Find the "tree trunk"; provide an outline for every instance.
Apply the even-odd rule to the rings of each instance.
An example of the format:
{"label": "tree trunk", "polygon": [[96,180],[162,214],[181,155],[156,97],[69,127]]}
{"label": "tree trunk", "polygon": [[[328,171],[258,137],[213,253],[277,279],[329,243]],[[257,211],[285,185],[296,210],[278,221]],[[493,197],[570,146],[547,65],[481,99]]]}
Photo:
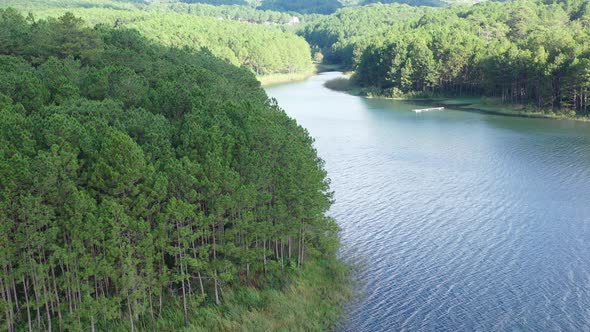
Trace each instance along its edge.
{"label": "tree trunk", "polygon": [[288,238],[288,260],[291,261],[292,253],[292,238],[290,235]]}
{"label": "tree trunk", "polygon": [[[188,327],[188,314],[187,305],[186,292],[184,276],[181,281],[182,292],[183,298],[183,305],[184,321],[184,325]],[[183,274],[184,270],[183,263],[183,259],[180,237],[180,231],[179,227],[178,222],[176,223],[177,229],[178,235],[177,235],[179,254],[180,269],[180,273]]]}
{"label": "tree trunk", "polygon": [[12,307],[12,302],[10,296],[10,290],[8,286],[7,285],[5,286],[4,280],[0,278],[0,288],[2,291],[2,297],[7,304],[8,304],[8,308],[5,310],[6,320],[7,330],[10,332],[14,331],[13,330]]}
{"label": "tree trunk", "polygon": [[[45,306],[47,319],[48,323],[48,326],[47,330],[48,332],[52,332],[52,323],[50,310],[49,305],[49,301],[47,300],[45,300]],[[43,283],[43,290],[44,294],[48,297],[47,290],[45,283]]]}
{"label": "tree trunk", "polygon": [[218,306],[220,304],[219,295],[218,287],[217,274],[217,269],[215,272],[214,283],[215,301]]}
{"label": "tree trunk", "polygon": [[30,310],[30,303],[28,293],[28,286],[26,282],[26,278],[24,276],[23,278],[23,285],[25,296],[26,305],[27,311],[27,316],[28,326],[29,332],[31,332],[33,331],[32,326]]}
{"label": "tree trunk", "polygon": [[263,270],[265,274],[267,272],[266,265],[266,240],[263,240]]}
{"label": "tree trunk", "polygon": [[133,315],[132,313],[130,300],[128,296],[127,295],[127,300],[128,314],[130,322],[131,330],[131,332],[135,332],[134,322]]}
{"label": "tree trunk", "polygon": [[61,302],[59,296],[59,294],[56,282],[55,270],[53,266],[51,268],[52,273],[53,285],[57,305],[58,323],[58,328],[60,332],[62,331],[63,327],[62,317],[61,310]]}
{"label": "tree trunk", "polygon": [[204,297],[205,295],[203,283],[200,271],[198,273],[197,271],[198,277],[200,288],[201,294],[204,299]]}

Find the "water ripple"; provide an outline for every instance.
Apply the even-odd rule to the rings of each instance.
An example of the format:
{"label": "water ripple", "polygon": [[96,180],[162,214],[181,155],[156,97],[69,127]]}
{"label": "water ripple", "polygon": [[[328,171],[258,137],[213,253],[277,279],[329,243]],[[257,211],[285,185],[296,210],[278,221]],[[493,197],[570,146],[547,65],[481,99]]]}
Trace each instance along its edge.
{"label": "water ripple", "polygon": [[346,309],[347,314],[338,329],[347,331],[590,331],[590,152],[590,125],[581,123],[510,118],[450,110],[417,115],[407,111],[416,105],[393,101],[367,100],[323,89],[322,82],[338,74],[327,73],[305,82],[271,88],[268,92],[316,138],[316,145],[331,178],[336,201],[330,213],[342,227],[340,256],[354,265],[359,292]]}

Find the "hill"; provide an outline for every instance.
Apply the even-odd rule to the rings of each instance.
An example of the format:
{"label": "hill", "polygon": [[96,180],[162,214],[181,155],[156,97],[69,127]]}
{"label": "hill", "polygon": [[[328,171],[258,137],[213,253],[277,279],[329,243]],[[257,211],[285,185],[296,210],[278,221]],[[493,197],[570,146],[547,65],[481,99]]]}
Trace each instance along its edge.
{"label": "hill", "polygon": [[324,214],[332,202],[327,177],[307,132],[290,119],[265,93],[249,69],[235,67],[205,51],[165,47],[143,37],[135,30],[103,26],[90,27],[72,14],[40,21],[11,9],[0,9],[0,250],[0,329],[8,331],[77,331],[180,330],[229,330],[286,327],[315,330],[328,328],[334,325],[344,288],[343,269],[335,259],[337,225]]}
{"label": "hill", "polygon": [[[121,28],[128,27],[140,31],[144,36],[161,44],[180,48],[185,47],[196,49],[206,48],[215,55],[222,58],[235,65],[245,65],[258,75],[306,73],[312,69],[310,48],[305,40],[293,34],[265,25],[236,21],[233,16],[228,19],[229,14],[217,17],[196,15],[189,9],[184,13],[178,7],[158,6],[154,7],[150,6],[140,7],[136,4],[110,1],[83,1],[75,4],[67,2],[63,5],[61,1],[41,0],[18,4],[17,8],[24,14],[31,12],[38,18],[57,17],[69,11],[92,26],[98,24]],[[0,2],[0,7],[14,4],[14,0]],[[204,13],[218,14],[216,12],[210,12],[205,8],[201,8]],[[282,20],[279,15],[276,20]],[[253,14],[246,11],[246,15]]]}

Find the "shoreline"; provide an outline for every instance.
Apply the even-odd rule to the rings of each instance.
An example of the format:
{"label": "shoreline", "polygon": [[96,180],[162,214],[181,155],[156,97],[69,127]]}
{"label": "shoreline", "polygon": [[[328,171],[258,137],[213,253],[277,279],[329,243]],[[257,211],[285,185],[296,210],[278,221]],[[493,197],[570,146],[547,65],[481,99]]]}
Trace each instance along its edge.
{"label": "shoreline", "polygon": [[224,329],[230,331],[263,329],[262,330],[333,330],[344,316],[345,305],[350,299],[352,295],[350,267],[335,256],[327,257],[314,257],[309,260],[300,271],[295,271],[283,289],[258,289],[249,287],[229,292],[228,301],[219,308],[213,308],[207,307],[199,309],[194,314],[195,320],[189,328],[199,328],[215,330]]}
{"label": "shoreline", "polygon": [[439,97],[388,97],[377,95],[367,95],[363,93],[361,88],[351,84],[347,75],[324,82],[324,86],[330,90],[347,93],[347,94],[369,99],[395,100],[411,102],[424,102],[428,105],[440,107],[450,108],[463,111],[506,116],[543,119],[566,120],[585,122],[590,122],[590,117],[578,116],[574,116],[563,113],[556,113],[548,109],[532,109],[530,105],[502,103],[496,99],[482,96],[478,97],[443,96]]}
{"label": "shoreline", "polygon": [[[259,288],[255,286],[238,285],[224,289],[224,301],[218,305],[198,305],[204,299],[193,299],[188,312],[190,319],[187,325],[182,316],[182,304],[178,298],[165,298],[167,305],[158,319],[154,321],[145,318],[135,322],[139,330],[149,330],[156,326],[160,329],[170,331],[180,330],[201,331],[252,331],[256,330],[273,331],[279,330],[296,331],[300,330],[313,331],[333,330],[345,316],[345,306],[350,300],[353,294],[351,271],[351,267],[333,255],[324,256],[313,252],[300,270],[293,267],[286,267],[289,271],[283,285]],[[97,330],[118,331],[129,330],[128,320],[121,319],[98,324]]]}
{"label": "shoreline", "polygon": [[320,73],[328,71],[336,71],[341,68],[336,65],[313,64],[313,65],[308,71],[296,73],[288,74],[290,73],[279,73],[264,75],[256,75],[256,78],[260,83],[262,87],[267,87],[275,85],[304,81],[305,80]]}
{"label": "shoreline", "polygon": [[[566,120],[585,122],[590,121],[589,117],[573,116],[562,113],[557,113],[547,110],[542,110],[535,111],[525,105],[519,104],[503,104],[496,101],[489,103],[486,102],[487,97],[465,97],[447,96],[449,97],[431,98],[399,98],[398,100],[414,102],[419,101],[423,101],[432,105],[468,112],[515,117],[541,119]],[[456,103],[455,100],[466,100],[461,103]],[[372,97],[378,99],[388,99],[386,98]]]}
{"label": "shoreline", "polygon": [[476,112],[480,113],[515,117],[543,119],[564,120],[586,122],[590,121],[590,118],[579,116],[573,116],[561,113],[556,113],[552,111],[538,110],[540,111],[532,111],[525,106],[521,105],[501,104],[487,104],[482,101],[482,97],[477,98],[473,103],[465,104],[465,105],[449,103],[445,103],[445,101],[453,100],[453,98],[449,97],[439,103],[446,107],[451,107],[458,110],[472,112]]}

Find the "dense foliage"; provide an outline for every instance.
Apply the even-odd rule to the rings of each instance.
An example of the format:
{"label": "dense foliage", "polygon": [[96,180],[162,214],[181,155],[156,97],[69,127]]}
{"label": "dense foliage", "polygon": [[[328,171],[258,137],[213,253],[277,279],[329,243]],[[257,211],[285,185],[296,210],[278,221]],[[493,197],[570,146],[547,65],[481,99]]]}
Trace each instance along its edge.
{"label": "dense foliage", "polygon": [[[395,97],[418,93],[431,94],[485,95],[499,98],[503,101],[532,104],[539,108],[569,110],[581,115],[588,115],[590,94],[590,5],[588,1],[569,0],[556,2],[524,1],[501,3],[485,3],[468,7],[456,7],[440,9],[418,9],[382,6],[344,11],[308,26],[303,33],[310,42],[327,51],[328,60],[339,61],[356,70],[354,82],[362,87],[376,88],[378,94]],[[389,10],[400,10],[396,18],[385,14]],[[379,13],[365,15],[369,10]],[[372,30],[365,32],[362,28]]]}
{"label": "dense foliage", "polygon": [[260,8],[269,10],[280,11],[295,12],[307,14],[317,13],[320,14],[329,14],[334,12],[343,5],[337,0],[265,0]]}
{"label": "dense foliage", "polygon": [[[37,7],[41,6],[63,8],[104,8],[130,10],[148,10],[154,7],[167,8],[165,7],[175,8],[174,11],[180,11],[186,13],[186,8],[190,11],[211,13],[217,10],[206,7],[220,7],[226,9],[230,8],[234,12],[239,11],[241,16],[251,15],[256,17],[266,11],[275,12],[270,16],[282,15],[331,14],[343,7],[356,7],[376,3],[382,3],[386,4],[393,3],[406,4],[412,6],[432,6],[436,7],[459,3],[468,4],[486,0],[78,0],[74,1],[64,0],[28,0],[24,2],[20,0],[0,0],[0,5],[18,7]],[[268,21],[273,21],[273,17]]]}
{"label": "dense foliage", "polygon": [[251,68],[257,75],[276,73],[294,73],[308,70],[311,65],[311,55],[309,46],[303,39],[294,35],[264,28],[251,24],[228,21],[209,17],[201,17],[197,19],[186,15],[172,14],[165,15],[155,15],[148,19],[132,22],[123,25],[136,29],[146,36],[166,45],[181,47],[188,46],[192,48],[204,47],[211,50],[213,54],[228,60],[234,64],[241,64]]}
{"label": "dense foliage", "polygon": [[[390,3],[406,4],[412,6],[427,6],[436,7],[452,4],[462,3],[469,4],[486,0],[177,0],[173,2],[196,3],[202,3],[220,6],[221,5],[235,5],[248,6],[252,8],[263,9],[267,9],[285,12],[293,12],[307,14],[329,14],[333,13],[342,7],[347,7],[362,6],[374,3],[392,4]],[[169,0],[151,0],[150,3],[167,2],[171,2]],[[141,0],[136,1],[141,3]]]}
{"label": "dense foliage", "polygon": [[[145,10],[151,11],[168,12],[172,12],[202,16],[209,16],[228,20],[241,21],[252,23],[261,24],[269,26],[278,25],[288,25],[294,23],[294,16],[288,13],[276,11],[255,9],[247,6],[231,5],[223,5],[217,6],[197,3],[193,4],[179,3],[169,3],[165,4],[155,4],[145,7]],[[303,20],[304,18],[297,17],[298,20]]]}
{"label": "dense foliage", "polygon": [[[103,8],[124,11],[139,11],[150,12],[154,11],[161,14],[171,12],[201,16],[208,16],[238,21],[244,21],[252,23],[270,25],[284,25],[292,23],[293,15],[286,12],[282,12],[256,9],[250,6],[238,5],[213,5],[205,3],[190,3],[174,1],[152,2],[148,3],[140,2],[125,2],[113,0],[80,0],[76,2],[60,0],[31,0],[24,2],[17,0],[0,0],[0,6],[5,7],[13,7],[21,10],[25,12],[40,12],[52,9],[69,10],[78,9]],[[297,18],[303,19],[303,16]]]}
{"label": "dense foliage", "polygon": [[447,5],[447,2],[439,0],[367,0],[360,2],[364,5],[375,3],[390,4],[406,4],[412,6],[425,6],[436,7],[443,6]]}
{"label": "dense foliage", "polygon": [[[459,3],[475,3],[483,0],[179,0],[180,2],[193,3],[204,3],[214,5],[237,5],[248,6],[259,9],[267,9],[286,12],[294,12],[306,14],[316,13],[317,14],[329,14],[333,13],[342,7],[362,6],[374,3],[379,3],[388,4],[392,3],[405,4],[412,6],[431,6],[436,7]],[[153,0],[150,2],[159,2],[159,0]],[[166,0],[161,0],[161,2],[170,2]]]}
{"label": "dense foliage", "polygon": [[127,320],[126,329],[151,329],[170,306],[190,323],[190,309],[210,303],[223,303],[227,293],[238,287],[266,287],[281,281],[309,257],[335,250],[335,224],[323,215],[331,203],[326,175],[308,134],[267,97],[251,73],[218,60],[209,53],[161,47],[141,37],[136,31],[99,26],[90,28],[70,13],[56,19],[36,21],[10,9],[0,11],[0,307],[2,330],[72,330],[105,329],[109,322]]}
{"label": "dense foliage", "polygon": [[379,43],[389,31],[407,31],[412,28],[412,23],[418,20],[428,9],[424,8],[414,8],[404,5],[389,5],[376,4],[357,8],[345,8],[332,15],[320,17],[308,24],[304,25],[299,33],[309,42],[312,47],[322,53],[324,62],[332,64],[342,64],[349,68],[357,64],[364,49],[370,45]]}
{"label": "dense foliage", "polygon": [[444,6],[450,3],[473,3],[480,0],[180,0],[181,2],[194,3],[205,3],[215,5],[241,5],[261,9],[267,9],[279,11],[303,13],[309,14],[313,13],[322,14],[329,14],[333,13],[343,6],[361,6],[374,3],[382,3],[386,4],[393,3],[405,4],[413,6]]}
{"label": "dense foliage", "polygon": [[[91,24],[106,24],[110,26],[135,28],[146,37],[165,45],[177,47],[206,48],[214,54],[236,65],[244,65],[259,75],[281,73],[289,74],[307,72],[311,67],[311,52],[308,45],[302,37],[276,29],[271,29],[261,25],[235,21],[243,16],[248,21],[267,19],[277,21],[282,21],[288,19],[275,12],[260,12],[260,16],[252,14],[252,9],[244,7],[238,10],[221,7],[217,10],[210,9],[216,7],[201,5],[153,5],[142,7],[127,7],[114,9],[108,6],[116,3],[96,0],[88,4],[89,9],[82,6],[67,9]],[[31,12],[38,17],[58,17],[67,11],[57,3],[53,3],[48,0],[41,0],[30,4],[23,4],[18,7],[25,13]]]}
{"label": "dense foliage", "polygon": [[[342,7],[342,3],[338,0],[181,0],[179,1],[173,1],[173,2],[197,4],[198,3],[207,4],[217,6],[223,6],[234,5],[258,9],[261,10],[270,10],[280,12],[284,12],[304,14],[329,14],[335,12],[338,8]],[[170,1],[161,1],[165,3]]]}

